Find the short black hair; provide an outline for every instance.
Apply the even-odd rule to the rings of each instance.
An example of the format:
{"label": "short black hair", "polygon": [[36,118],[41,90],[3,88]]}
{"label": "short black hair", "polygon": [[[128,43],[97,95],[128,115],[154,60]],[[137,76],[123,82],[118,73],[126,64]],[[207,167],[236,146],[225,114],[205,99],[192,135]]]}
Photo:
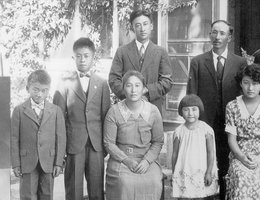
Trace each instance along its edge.
{"label": "short black hair", "polygon": [[90,39],[85,37],[82,37],[80,38],[74,42],[73,47],[73,49],[74,53],[77,49],[87,47],[85,48],[89,48],[92,52],[95,52],[95,48],[94,44]]}
{"label": "short black hair", "polygon": [[147,10],[134,10],[130,15],[130,20],[131,26],[134,20],[135,19],[140,16],[145,16],[149,18],[151,23],[153,22],[152,16],[150,12]]}
{"label": "short black hair", "polygon": [[51,83],[51,78],[49,74],[44,70],[37,70],[33,72],[28,76],[27,83],[27,87],[26,85],[27,90],[28,88],[32,83],[36,83],[37,82],[43,85],[50,85]]}
{"label": "short black hair", "polygon": [[260,64],[254,63],[253,64],[247,65],[242,66],[238,72],[237,73],[235,77],[235,79],[239,87],[241,87],[240,85],[244,76],[248,76],[249,77],[254,81],[260,83]]}
{"label": "short black hair", "polygon": [[124,87],[126,83],[129,78],[129,77],[134,76],[138,78],[143,83],[144,87],[146,86],[145,82],[145,78],[144,77],[141,73],[141,72],[134,70],[130,70],[128,71],[124,74],[122,79],[123,87]]}
{"label": "short black hair", "polygon": [[182,115],[182,111],[183,107],[197,106],[199,108],[200,114],[201,115],[204,111],[204,106],[202,101],[200,97],[194,94],[189,94],[185,96],[184,96],[180,102],[178,108],[178,113],[181,117]]}
{"label": "short black hair", "polygon": [[229,28],[229,34],[232,35],[234,30],[233,26],[230,25],[232,24],[225,20],[217,20],[213,22],[212,21],[211,28],[213,28],[214,24],[221,22],[226,24]]}

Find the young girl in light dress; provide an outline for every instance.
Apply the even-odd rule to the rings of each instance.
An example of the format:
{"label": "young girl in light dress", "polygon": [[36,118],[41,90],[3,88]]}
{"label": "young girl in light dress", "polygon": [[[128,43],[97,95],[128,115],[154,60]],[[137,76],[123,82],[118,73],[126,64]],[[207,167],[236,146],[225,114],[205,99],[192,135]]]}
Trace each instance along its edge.
{"label": "young girl in light dress", "polygon": [[205,110],[202,101],[198,96],[191,94],[184,97],[179,104],[178,113],[185,119],[185,123],[181,125],[176,129],[173,140],[172,169],[173,173],[172,178],[172,197],[179,198],[202,198],[212,196],[218,193],[218,181],[216,157],[215,141],[214,132],[212,128],[204,122],[199,120],[199,116]]}

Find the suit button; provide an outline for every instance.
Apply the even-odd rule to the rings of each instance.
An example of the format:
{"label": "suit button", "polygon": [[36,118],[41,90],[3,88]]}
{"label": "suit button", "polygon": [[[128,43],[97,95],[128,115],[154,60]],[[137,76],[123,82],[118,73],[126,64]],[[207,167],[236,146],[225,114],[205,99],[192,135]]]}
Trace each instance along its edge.
{"label": "suit button", "polygon": [[38,134],[42,133],[40,132],[42,131],[38,131]]}
{"label": "suit button", "polygon": [[87,112],[90,110],[86,109],[86,113]]}

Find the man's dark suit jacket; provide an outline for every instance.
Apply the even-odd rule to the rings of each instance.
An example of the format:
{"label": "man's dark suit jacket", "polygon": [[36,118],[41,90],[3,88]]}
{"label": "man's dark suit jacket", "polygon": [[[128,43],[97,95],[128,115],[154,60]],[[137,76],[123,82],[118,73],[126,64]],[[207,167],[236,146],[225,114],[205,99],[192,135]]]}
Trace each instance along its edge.
{"label": "man's dark suit jacket", "polygon": [[109,76],[109,84],[112,91],[118,98],[123,99],[125,98],[123,91],[122,78],[125,73],[130,70],[136,70],[142,73],[145,79],[147,85],[146,86],[148,89],[148,100],[152,103],[157,106],[161,112],[162,96],[169,92],[173,84],[172,77],[172,71],[170,65],[170,61],[167,52],[161,47],[156,45],[150,41],[145,52],[144,60],[142,66],[140,63],[140,56],[134,39],[132,42],[119,48],[116,53],[113,60],[112,65]]}
{"label": "man's dark suit jacket", "polygon": [[[203,101],[205,111],[203,117],[202,115],[202,120],[206,121],[209,125],[213,126],[214,120],[217,110],[217,100],[218,100],[216,72],[214,65],[212,51],[210,51],[203,54],[197,56],[192,59],[190,66],[190,70],[188,83],[187,88],[187,94],[191,94],[190,93],[198,95]],[[240,89],[237,84],[234,77],[241,66],[246,65],[246,60],[243,58],[232,53],[228,53],[225,63],[224,71],[222,81],[222,98],[223,112],[224,114],[226,104],[230,101],[236,98],[240,93]]]}

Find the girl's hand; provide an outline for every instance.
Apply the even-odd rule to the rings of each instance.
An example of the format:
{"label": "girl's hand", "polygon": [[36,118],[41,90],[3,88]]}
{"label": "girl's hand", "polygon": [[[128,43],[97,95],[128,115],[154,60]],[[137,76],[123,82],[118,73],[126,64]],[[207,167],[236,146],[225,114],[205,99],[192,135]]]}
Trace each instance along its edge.
{"label": "girl's hand", "polygon": [[146,172],[148,169],[150,165],[148,161],[144,159],[144,160],[141,161],[135,169],[135,173],[143,174],[146,173]]}
{"label": "girl's hand", "polygon": [[17,177],[21,177],[22,175],[21,171],[21,167],[17,167],[13,168],[14,175]]}
{"label": "girl's hand", "polygon": [[127,159],[123,160],[123,162],[132,172],[136,172],[135,171],[136,166],[137,168],[138,162],[129,158],[125,158]]}
{"label": "girl's hand", "polygon": [[207,173],[206,171],[204,178],[205,187],[206,186],[210,186],[212,182],[212,174],[211,173]]}
{"label": "girl's hand", "polygon": [[255,169],[257,166],[257,162],[253,161],[253,159],[251,157],[247,156],[246,156],[242,159],[241,163],[242,161],[242,165],[243,163],[247,168],[251,169]]}
{"label": "girl's hand", "polygon": [[62,167],[58,166],[54,166],[53,173],[53,177],[58,177],[59,175],[62,171]]}

